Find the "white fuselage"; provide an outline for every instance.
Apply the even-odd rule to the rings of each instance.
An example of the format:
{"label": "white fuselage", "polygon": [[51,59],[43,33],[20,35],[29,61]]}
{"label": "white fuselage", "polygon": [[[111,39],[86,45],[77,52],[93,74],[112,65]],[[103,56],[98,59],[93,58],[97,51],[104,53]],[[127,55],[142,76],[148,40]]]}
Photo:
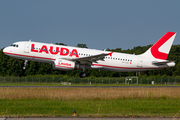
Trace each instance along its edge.
{"label": "white fuselage", "polygon": [[[6,54],[13,57],[26,60],[33,61],[41,62],[52,63],[57,59],[65,59],[82,58],[99,54],[105,53],[109,53],[109,51],[103,51],[91,49],[81,48],[66,46],[58,45],[43,43],[27,41],[20,41],[22,42],[17,42],[13,44],[13,46],[6,47],[3,51]],[[94,62],[90,65],[85,64],[82,60],[80,64],[83,65],[84,63],[87,69],[99,69],[106,70],[123,72],[132,71],[141,71],[145,70],[158,69],[162,68],[171,67],[175,65],[175,63],[173,62],[161,65],[155,65],[151,62],[155,61],[160,62],[167,61],[165,60],[157,59],[146,56],[140,55],[135,55],[120,53],[114,52],[113,51],[112,56],[108,55],[102,60],[97,60],[99,61]]]}

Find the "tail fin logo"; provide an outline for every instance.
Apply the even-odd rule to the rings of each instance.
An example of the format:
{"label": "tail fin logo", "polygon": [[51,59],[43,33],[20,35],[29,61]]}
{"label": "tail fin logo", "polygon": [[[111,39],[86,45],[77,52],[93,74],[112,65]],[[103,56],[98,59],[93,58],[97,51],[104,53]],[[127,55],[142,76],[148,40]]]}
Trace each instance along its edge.
{"label": "tail fin logo", "polygon": [[[173,32],[167,32],[163,37],[159,39],[160,40],[156,42],[151,48],[151,54],[157,59],[161,59],[166,60],[168,56],[169,51],[170,49],[175,36],[173,36],[177,33]],[[167,45],[164,44],[167,43]]]}

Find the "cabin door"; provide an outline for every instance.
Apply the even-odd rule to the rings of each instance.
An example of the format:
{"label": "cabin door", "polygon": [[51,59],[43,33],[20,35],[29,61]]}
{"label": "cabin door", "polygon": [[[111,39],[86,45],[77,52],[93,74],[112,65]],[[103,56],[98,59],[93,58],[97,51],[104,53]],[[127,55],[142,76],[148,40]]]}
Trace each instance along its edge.
{"label": "cabin door", "polygon": [[26,42],[28,43],[25,43],[24,47],[24,51],[25,53],[29,53],[29,48],[30,42]]}

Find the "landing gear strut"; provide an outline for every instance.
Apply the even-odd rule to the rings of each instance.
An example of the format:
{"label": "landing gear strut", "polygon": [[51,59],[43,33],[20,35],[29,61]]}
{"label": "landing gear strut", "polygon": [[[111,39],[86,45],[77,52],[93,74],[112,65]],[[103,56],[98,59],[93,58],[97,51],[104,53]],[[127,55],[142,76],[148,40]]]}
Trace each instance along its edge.
{"label": "landing gear strut", "polygon": [[25,71],[26,67],[28,60],[26,60],[24,62],[24,66],[23,68]]}
{"label": "landing gear strut", "polygon": [[79,76],[82,78],[86,77],[85,69],[85,65],[81,65],[80,68],[81,68],[81,72]]}

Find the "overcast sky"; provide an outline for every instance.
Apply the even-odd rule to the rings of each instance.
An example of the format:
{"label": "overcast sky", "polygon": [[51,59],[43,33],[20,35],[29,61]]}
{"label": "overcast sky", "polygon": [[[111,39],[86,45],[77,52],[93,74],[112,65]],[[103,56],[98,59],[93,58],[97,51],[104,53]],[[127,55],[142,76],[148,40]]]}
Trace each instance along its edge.
{"label": "overcast sky", "polygon": [[50,43],[63,43],[71,46],[75,46],[79,43],[86,44],[89,48],[102,50],[108,48],[112,49],[114,48],[131,49],[136,46],[145,46],[151,44],[153,44],[160,38],[168,31],[177,32],[177,35],[175,39],[174,44],[180,44],[180,0],[0,0],[0,48],[2,48],[12,44],[14,42],[27,40],[32,39],[32,41]]}

